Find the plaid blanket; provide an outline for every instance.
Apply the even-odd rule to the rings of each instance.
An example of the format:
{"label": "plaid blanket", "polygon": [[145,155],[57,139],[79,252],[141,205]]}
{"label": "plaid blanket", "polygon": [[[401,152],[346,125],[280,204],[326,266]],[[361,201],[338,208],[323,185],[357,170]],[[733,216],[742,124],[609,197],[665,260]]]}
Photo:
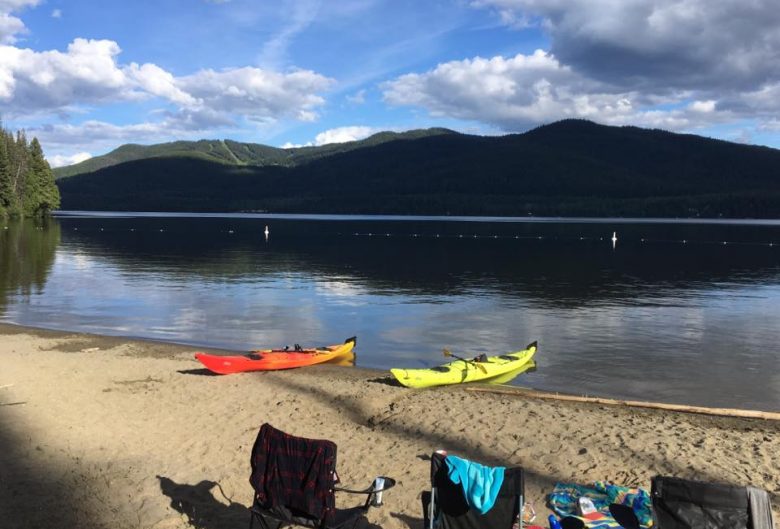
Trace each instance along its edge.
{"label": "plaid blanket", "polygon": [[324,440],[315,440],[292,436],[274,428],[266,423],[261,426],[252,451],[251,460],[252,472],[249,480],[255,491],[258,502],[265,508],[280,506],[291,507],[316,519],[330,523],[334,514],[335,502],[333,487],[335,478],[336,446],[333,442]]}

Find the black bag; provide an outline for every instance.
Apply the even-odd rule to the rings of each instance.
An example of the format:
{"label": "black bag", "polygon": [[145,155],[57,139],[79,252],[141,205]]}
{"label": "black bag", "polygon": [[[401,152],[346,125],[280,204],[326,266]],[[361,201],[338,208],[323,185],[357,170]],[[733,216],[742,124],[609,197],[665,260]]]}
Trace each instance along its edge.
{"label": "black bag", "polygon": [[658,529],[772,529],[773,525],[768,494],[764,491],[756,488],[694,481],[670,477],[658,476],[652,479],[651,493],[653,508]]}

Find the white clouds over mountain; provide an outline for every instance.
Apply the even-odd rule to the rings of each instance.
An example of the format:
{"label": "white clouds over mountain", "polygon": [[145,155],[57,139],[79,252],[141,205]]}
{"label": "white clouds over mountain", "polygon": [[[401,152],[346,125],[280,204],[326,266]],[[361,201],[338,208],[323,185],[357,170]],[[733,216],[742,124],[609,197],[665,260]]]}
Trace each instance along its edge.
{"label": "white clouds over mountain", "polygon": [[[720,120],[715,115],[702,113],[702,104],[682,108],[658,110],[652,108],[653,99],[637,91],[631,91],[589,78],[562,64],[553,56],[540,49],[530,56],[519,54],[512,58],[494,57],[490,59],[478,58],[441,64],[431,71],[420,74],[407,74],[383,85],[385,100],[390,104],[424,107],[435,116],[439,116],[488,123],[507,131],[525,130],[539,124],[566,118],[584,118],[615,125],[631,124],[670,129],[683,129],[702,123],[716,123]],[[707,108],[714,111],[715,101],[707,101]],[[659,97],[656,102],[669,102]]]}
{"label": "white clouds over mountain", "polygon": [[540,27],[551,40],[550,50],[512,57],[475,58],[444,63],[429,71],[404,75],[384,84],[384,99],[391,104],[425,107],[432,115],[486,122],[509,131],[524,130],[533,125],[568,117],[587,118],[610,124],[632,124],[682,130],[713,125],[731,119],[771,120],[778,109],[780,86],[780,11],[775,0],[721,0],[717,2],[702,0],[476,0],[471,6],[495,10],[503,23],[519,30],[531,27]]}
{"label": "white clouds over mountain", "polygon": [[567,115],[584,117],[605,110],[608,106],[612,112],[620,111],[623,99],[619,96],[608,98],[594,96],[597,91],[594,85],[562,65],[553,57],[540,50],[530,55],[519,54],[507,59],[499,56],[489,59],[477,58],[441,64],[431,71],[421,74],[408,74],[384,85],[385,98],[390,104],[423,106],[436,115],[488,122],[509,129],[522,127]]}
{"label": "white clouds over mountain", "polygon": [[29,113],[31,108],[40,111],[63,111],[79,106],[158,97],[182,108],[203,113],[211,111],[242,115],[258,121],[271,121],[287,116],[307,120],[324,101],[318,93],[328,88],[330,80],[314,72],[306,71],[279,73],[248,67],[222,71],[204,70],[178,78],[153,63],[122,65],[116,60],[121,51],[117,43],[109,40],[75,39],[64,53],[57,50],[41,52],[9,46],[0,46],[0,100],[8,114]]}
{"label": "white clouds over mountain", "polygon": [[346,126],[328,130],[316,135],[314,144],[318,146],[333,143],[342,143],[361,140],[379,131],[373,128],[364,126]]}
{"label": "white clouds over mountain", "polygon": [[132,96],[132,86],[124,72],[116,64],[114,58],[120,51],[118,45],[112,41],[76,39],[68,47],[67,52],[52,51],[42,52],[8,46],[0,46],[0,97],[6,112],[12,116],[22,112],[59,110],[83,103],[97,103],[101,101],[127,99]]}
{"label": "white clouds over mountain", "polygon": [[217,72],[210,70],[204,70],[177,80],[179,86],[208,108],[219,109],[241,114],[254,121],[262,122],[274,120],[283,117],[291,117],[307,122],[316,117],[315,109],[324,104],[325,100],[320,94],[332,84],[331,80],[314,72],[304,70],[282,73],[250,67],[245,67]]}
{"label": "white clouds over mountain", "polygon": [[59,155],[55,155],[49,158],[49,162],[52,167],[60,167],[75,164],[89,159],[93,156],[86,152],[80,152],[69,156]]}
{"label": "white clouds over mountain", "polygon": [[0,0],[0,115],[6,124],[38,136],[50,156],[109,150],[121,143],[224,137],[268,143],[312,144],[359,139],[386,126],[396,130],[440,126],[476,133],[516,132],[559,119],[577,117],[615,125],[631,124],[731,138],[751,136],[768,145],[780,146],[776,117],[780,111],[780,11],[775,0],[461,0],[411,4],[382,0],[341,2],[336,6],[313,0],[252,4],[242,2],[173,0],[162,5],[107,0],[99,11],[86,0],[73,0],[59,19],[51,17],[56,6],[39,0]]}
{"label": "white clouds over mountain", "polygon": [[552,44],[550,51],[562,62],[593,78],[630,88],[640,88],[658,91],[665,89],[749,88],[780,77],[780,9],[776,0],[625,0],[478,0],[474,5],[496,9],[507,19],[522,19],[541,26],[550,36]]}
{"label": "white clouds over mountain", "polygon": [[282,148],[295,148],[317,146],[336,143],[343,143],[360,140],[368,137],[380,131],[380,129],[366,126],[344,126],[326,130],[317,134],[314,140],[303,144],[296,144],[289,142],[282,145]]}

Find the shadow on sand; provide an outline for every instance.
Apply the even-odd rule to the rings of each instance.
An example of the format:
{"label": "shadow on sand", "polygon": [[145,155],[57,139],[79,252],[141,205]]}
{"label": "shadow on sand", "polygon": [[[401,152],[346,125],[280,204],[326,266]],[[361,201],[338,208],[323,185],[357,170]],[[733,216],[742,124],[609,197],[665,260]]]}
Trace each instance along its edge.
{"label": "shadow on sand", "polygon": [[164,495],[170,498],[172,508],[187,517],[190,524],[194,527],[200,529],[224,529],[249,526],[250,512],[248,508],[241,504],[234,502],[226,496],[217,482],[204,480],[194,485],[176,483],[169,478],[158,475],[161,490]]}

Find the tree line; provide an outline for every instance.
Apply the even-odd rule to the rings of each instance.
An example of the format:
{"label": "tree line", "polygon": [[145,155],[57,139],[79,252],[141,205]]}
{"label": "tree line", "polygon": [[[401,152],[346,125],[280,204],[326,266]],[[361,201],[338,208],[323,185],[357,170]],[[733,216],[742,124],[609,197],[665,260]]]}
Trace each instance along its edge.
{"label": "tree line", "polygon": [[60,206],[60,194],[55,182],[52,170],[45,158],[37,137],[28,142],[25,131],[12,132],[0,125],[0,217],[41,217]]}

